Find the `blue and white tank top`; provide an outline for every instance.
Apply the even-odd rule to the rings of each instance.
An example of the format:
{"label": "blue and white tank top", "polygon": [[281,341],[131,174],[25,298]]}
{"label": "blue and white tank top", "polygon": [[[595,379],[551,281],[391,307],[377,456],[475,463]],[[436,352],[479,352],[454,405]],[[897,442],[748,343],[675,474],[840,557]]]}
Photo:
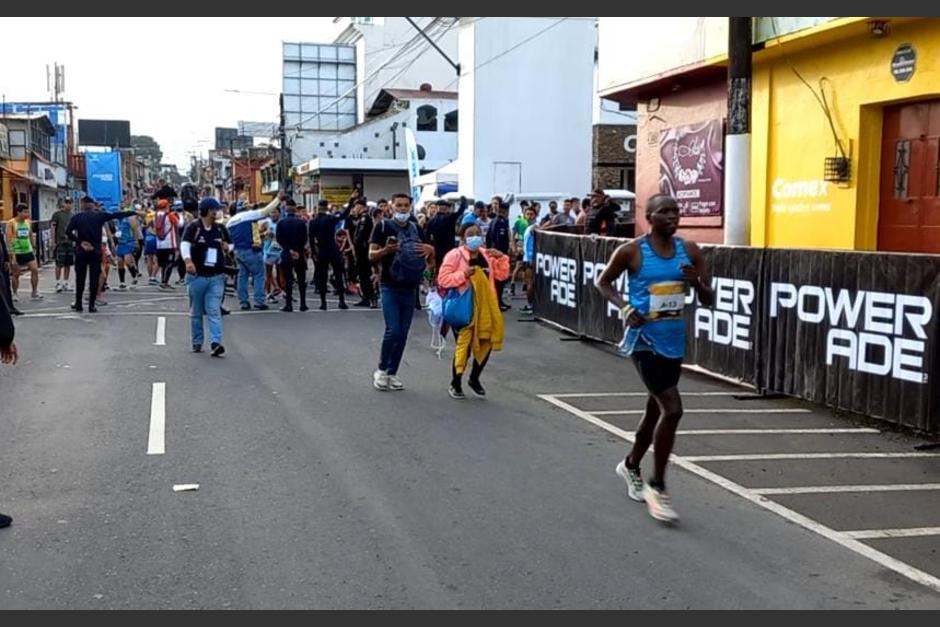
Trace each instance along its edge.
{"label": "blue and white tank top", "polygon": [[667,358],[680,359],[684,357],[686,345],[686,323],[683,315],[687,288],[681,269],[683,265],[692,265],[682,238],[674,237],[675,254],[670,258],[663,258],[654,251],[647,238],[643,237],[638,242],[641,253],[641,263],[639,271],[629,276],[629,302],[646,320],[639,328],[627,328],[622,347],[628,355],[640,350],[649,350]]}

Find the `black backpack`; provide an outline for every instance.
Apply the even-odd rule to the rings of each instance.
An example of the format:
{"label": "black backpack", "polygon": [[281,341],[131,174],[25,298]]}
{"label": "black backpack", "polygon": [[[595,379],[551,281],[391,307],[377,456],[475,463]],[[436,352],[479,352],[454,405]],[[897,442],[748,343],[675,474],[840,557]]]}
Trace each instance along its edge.
{"label": "black backpack", "polygon": [[196,213],[199,201],[197,188],[192,184],[184,184],[180,191],[180,198],[183,203],[184,209],[192,213]]}

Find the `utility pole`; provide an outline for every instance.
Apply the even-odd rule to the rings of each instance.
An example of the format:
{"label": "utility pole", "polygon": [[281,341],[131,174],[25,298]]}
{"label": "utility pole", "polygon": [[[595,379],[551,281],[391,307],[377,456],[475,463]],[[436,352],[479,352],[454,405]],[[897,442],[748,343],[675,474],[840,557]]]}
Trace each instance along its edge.
{"label": "utility pole", "polygon": [[750,245],[750,147],[752,51],[752,17],[729,17],[728,114],[728,126],[725,149],[724,194],[724,220],[725,224],[724,241],[725,245]]}

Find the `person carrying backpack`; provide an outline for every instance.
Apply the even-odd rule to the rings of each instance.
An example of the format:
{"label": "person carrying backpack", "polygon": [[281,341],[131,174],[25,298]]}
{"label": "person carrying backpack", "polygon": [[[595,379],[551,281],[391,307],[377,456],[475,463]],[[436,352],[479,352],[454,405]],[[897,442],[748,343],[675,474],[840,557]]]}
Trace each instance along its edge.
{"label": "person carrying backpack", "polygon": [[376,224],[370,240],[369,261],[381,265],[381,301],[386,326],[377,370],[373,374],[373,386],[380,391],[399,391],[405,389],[398,375],[399,366],[403,355],[415,309],[415,294],[429,262],[434,259],[434,249],[425,239],[415,223],[411,222],[412,210],[412,198],[406,194],[399,193],[392,197],[393,214],[391,219],[381,221]]}

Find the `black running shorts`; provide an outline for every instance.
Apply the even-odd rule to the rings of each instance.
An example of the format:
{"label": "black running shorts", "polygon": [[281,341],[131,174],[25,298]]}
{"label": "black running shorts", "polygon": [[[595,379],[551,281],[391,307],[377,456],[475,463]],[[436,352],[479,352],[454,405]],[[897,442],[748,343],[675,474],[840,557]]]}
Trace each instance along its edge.
{"label": "black running shorts", "polygon": [[648,350],[633,352],[632,357],[642,381],[650,393],[655,396],[669,389],[677,386],[680,378],[681,372],[682,359],[668,358]]}

